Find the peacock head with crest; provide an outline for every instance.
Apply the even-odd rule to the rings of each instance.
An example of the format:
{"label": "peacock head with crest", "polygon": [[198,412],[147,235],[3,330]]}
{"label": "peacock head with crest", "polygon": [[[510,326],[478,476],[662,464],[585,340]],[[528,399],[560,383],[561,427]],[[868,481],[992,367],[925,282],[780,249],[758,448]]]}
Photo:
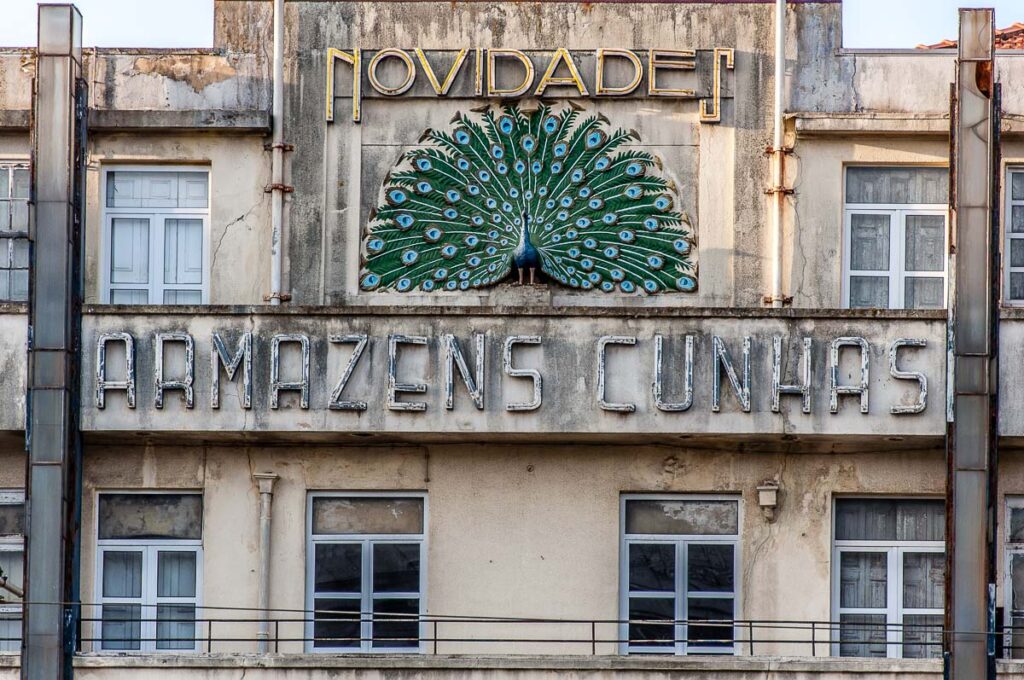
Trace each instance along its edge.
{"label": "peacock head with crest", "polygon": [[692,226],[675,205],[675,186],[661,174],[663,165],[650,152],[628,146],[640,140],[635,130],[609,130],[608,120],[599,115],[585,116],[573,105],[556,112],[545,104],[530,112],[509,104],[499,111],[490,107],[454,117],[450,131],[427,130],[420,141],[424,145],[406,153],[384,182],[381,201],[374,211],[363,244],[360,289],[428,292],[464,290],[496,285],[518,270],[538,268],[549,280],[575,289],[655,294],[696,290]]}

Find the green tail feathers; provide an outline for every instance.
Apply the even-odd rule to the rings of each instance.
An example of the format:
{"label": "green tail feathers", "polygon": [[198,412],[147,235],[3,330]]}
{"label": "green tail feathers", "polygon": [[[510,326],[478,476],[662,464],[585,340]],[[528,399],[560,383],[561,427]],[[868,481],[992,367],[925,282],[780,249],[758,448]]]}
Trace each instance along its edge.
{"label": "green tail feathers", "polygon": [[523,242],[535,250],[540,269],[553,281],[578,289],[652,294],[696,290],[692,227],[676,206],[671,185],[660,173],[660,165],[649,152],[622,147],[639,139],[635,131],[610,129],[604,116],[583,116],[571,107],[555,113],[547,105],[526,112],[511,104],[499,112],[492,109],[470,115],[456,114],[450,130],[424,132],[424,147],[406,153],[384,183],[383,196],[364,238],[360,287],[364,290],[451,291],[495,285],[524,263]]}

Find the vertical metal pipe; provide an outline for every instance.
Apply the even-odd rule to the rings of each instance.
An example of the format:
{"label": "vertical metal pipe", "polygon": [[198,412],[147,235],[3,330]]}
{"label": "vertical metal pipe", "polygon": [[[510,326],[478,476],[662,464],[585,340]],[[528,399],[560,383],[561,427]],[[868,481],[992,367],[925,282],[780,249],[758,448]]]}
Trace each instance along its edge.
{"label": "vertical metal pipe", "polygon": [[775,52],[772,163],[772,271],[771,306],[780,309],[784,303],[782,279],[783,237],[784,166],[783,97],[785,82],[785,28],[786,0],[775,0]]}
{"label": "vertical metal pipe", "polygon": [[258,553],[259,571],[258,592],[259,628],[257,637],[258,643],[258,653],[265,654],[269,651],[269,631],[270,627],[269,612],[270,567],[271,545],[271,524],[273,493],[273,487],[279,475],[271,473],[257,473],[252,476],[257,481],[259,490],[259,538]]}
{"label": "vertical metal pipe", "polygon": [[274,0],[273,33],[273,83],[272,106],[272,176],[271,180],[272,200],[271,267],[271,289],[269,297],[271,305],[279,305],[281,301],[282,285],[282,251],[284,199],[284,118],[283,114],[284,100],[284,0]]}

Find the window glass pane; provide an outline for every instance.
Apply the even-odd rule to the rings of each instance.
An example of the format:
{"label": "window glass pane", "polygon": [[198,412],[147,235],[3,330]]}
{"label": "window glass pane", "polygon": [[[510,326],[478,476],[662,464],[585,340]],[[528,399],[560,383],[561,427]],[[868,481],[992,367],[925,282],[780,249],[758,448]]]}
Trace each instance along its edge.
{"label": "window glass pane", "polygon": [[144,218],[123,218],[112,218],[111,233],[110,282],[116,284],[121,283],[134,284],[149,282],[149,235],[150,227],[149,220]]}
{"label": "window glass pane", "polygon": [[1010,239],[1010,267],[1024,267],[1024,239],[1018,238]]}
{"label": "window glass pane", "polygon": [[111,304],[148,304],[148,291],[136,289],[111,289],[110,300]]}
{"label": "window glass pane", "polygon": [[150,539],[183,539],[200,540],[202,535],[202,494],[139,494],[109,493],[100,495],[99,504],[99,539],[112,539],[143,538]]}
{"label": "window glass pane", "polygon": [[704,647],[724,647],[731,646],[733,642],[733,627],[731,623],[727,625],[717,624],[696,625],[694,621],[708,621],[731,622],[733,618],[733,600],[721,598],[690,598],[688,602],[687,629],[687,639],[689,644]]}
{"label": "window glass pane", "polygon": [[8,504],[0,504],[0,535],[9,536],[24,535],[24,527],[25,511],[23,503],[10,503]]}
{"label": "window glass pane", "polygon": [[[630,646],[638,647],[659,647],[670,646],[675,643],[674,608],[674,599],[666,598],[629,598],[629,618],[630,622],[628,626]],[[669,623],[656,623],[663,620]]]}
{"label": "window glass pane", "polygon": [[945,217],[940,215],[906,215],[905,245],[905,268],[909,271],[945,271],[944,253],[945,231]]}
{"label": "window glass pane", "polygon": [[887,595],[887,557],[885,552],[849,552],[845,551],[840,553],[840,606],[844,608],[886,608]]}
{"label": "window glass pane", "polygon": [[1010,647],[1009,654],[1010,658],[1016,659],[1020,659],[1024,658],[1024,617],[1013,617],[1008,631],[1008,642]]}
{"label": "window glass pane", "polygon": [[163,296],[163,304],[201,304],[202,300],[202,295],[201,291],[195,290],[165,290]]}
{"label": "window glass pane", "polygon": [[869,214],[859,213],[851,215],[851,270],[884,271],[889,270],[890,254],[890,214]]}
{"label": "window glass pane", "polygon": [[22,270],[20,271],[14,271],[10,272],[10,299],[17,301],[24,301],[28,299],[28,270]]}
{"label": "window glass pane", "polygon": [[904,608],[929,609],[941,609],[944,605],[943,597],[944,591],[945,565],[945,555],[941,553],[908,553],[903,554],[903,604]]}
{"label": "window glass pane", "polygon": [[644,544],[632,543],[628,545],[629,573],[629,591],[660,591],[675,592],[675,562],[676,544]]}
{"label": "window glass pane", "polygon": [[1011,175],[1011,196],[1012,200],[1024,200],[1024,172],[1013,172]]}
{"label": "window glass pane", "polygon": [[1010,300],[1020,300],[1024,299],[1024,273],[1018,272],[1011,272],[1010,277]]}
{"label": "window glass pane", "polygon": [[10,229],[16,231],[28,231],[28,202],[23,200],[13,200],[10,204]]}
{"label": "window glass pane", "polygon": [[374,615],[372,631],[372,646],[388,648],[397,647],[416,647],[419,642],[419,626],[417,620],[419,612],[419,599],[375,599],[374,604]]}
{"label": "window glass pane", "polygon": [[[11,201],[0,198],[0,232],[11,230]],[[0,177],[5,177],[5,170],[0,167]]]}
{"label": "window glass pane", "polygon": [[101,632],[102,648],[108,650],[140,650],[141,626],[141,605],[135,604],[108,604],[102,605],[102,617]]}
{"label": "window glass pane", "polygon": [[[24,552],[20,549],[15,550],[10,550],[0,551],[0,568],[7,579],[7,583],[20,589],[23,585],[24,581]],[[2,598],[4,603],[20,602],[21,598],[6,590],[2,590]]]}
{"label": "window glass pane", "polygon": [[734,501],[696,500],[627,500],[626,505],[625,531],[629,534],[708,535],[733,535],[738,533],[738,504]]}
{"label": "window glass pane", "polygon": [[942,637],[943,615],[904,615],[903,620],[903,658],[942,658]]}
{"label": "window glass pane", "polygon": [[142,553],[138,551],[105,551],[103,555],[103,582],[102,593],[104,597],[139,598],[142,593]]}
{"label": "window glass pane", "polygon": [[891,540],[944,541],[945,518],[944,501],[937,500],[856,499],[841,499],[836,501],[836,540]]}
{"label": "window glass pane", "polygon": [[887,656],[886,641],[886,614],[840,614],[840,656],[853,657],[870,657],[883,658]]}
{"label": "window glass pane", "polygon": [[347,647],[360,647],[360,601],[356,599],[335,599],[317,598],[314,603],[315,609],[313,631],[314,641],[312,645],[316,648]]}
{"label": "window glass pane", "polygon": [[1010,530],[1008,538],[1009,542],[1024,542],[1024,507],[1008,508]]}
{"label": "window glass pane", "polygon": [[945,168],[931,167],[863,167],[851,166],[846,169],[846,203],[909,204],[948,204],[948,173]]}
{"label": "window glass pane", "polygon": [[22,168],[15,168],[13,171],[13,190],[11,194],[12,198],[23,199],[28,199],[30,195],[30,170],[24,167]]}
{"label": "window glass pane", "polygon": [[687,590],[693,592],[732,592],[734,585],[734,569],[733,546],[726,544],[692,544],[687,545],[687,559],[688,563],[687,576]]}
{"label": "window glass pane", "polygon": [[178,174],[179,180],[179,187],[178,191],[179,201],[179,207],[200,207],[205,208],[208,204],[208,175],[204,172],[184,172]]}
{"label": "window glass pane", "polygon": [[164,219],[164,284],[202,284],[203,224],[201,219]]}
{"label": "window glass pane", "polygon": [[905,307],[909,309],[929,309],[942,308],[944,304],[944,294],[945,282],[943,278],[935,277],[905,277],[904,281],[905,293]]}
{"label": "window glass pane", "polygon": [[158,584],[157,593],[158,597],[196,597],[196,553],[191,551],[158,551],[158,573],[157,578]]}
{"label": "window glass pane", "polygon": [[880,277],[868,276],[851,276],[850,281],[850,308],[874,308],[885,309],[889,307],[889,278],[884,276]]}
{"label": "window glass pane", "polygon": [[182,604],[161,604],[156,607],[156,649],[161,650],[189,650],[195,648],[196,641],[195,606]]}
{"label": "window glass pane", "polygon": [[9,165],[0,165],[0,199],[5,199],[11,197],[11,177],[13,170]]}
{"label": "window glass pane", "polygon": [[423,532],[423,500],[418,498],[349,497],[321,497],[313,499],[312,522],[314,534],[418,534]]}
{"label": "window glass pane", "polygon": [[22,616],[20,607],[12,610],[4,611],[0,611],[0,651],[9,652],[20,652],[21,646]]}
{"label": "window glass pane", "polygon": [[1011,558],[1011,606],[1015,613],[1020,612],[1024,612],[1024,554],[1020,553],[1014,553]]}
{"label": "window glass pane", "polygon": [[373,545],[373,591],[378,593],[383,592],[419,592],[420,566],[420,544],[413,544],[378,543]]}
{"label": "window glass pane", "polygon": [[10,276],[11,272],[1,269],[0,270],[0,300],[9,300],[13,299],[10,293]]}
{"label": "window glass pane", "polygon": [[13,268],[29,268],[29,240],[20,238],[10,240],[10,263]]}
{"label": "window glass pane", "polygon": [[362,565],[361,560],[362,546],[358,544],[336,544],[316,543],[314,547],[315,560],[314,567],[316,592],[350,592],[357,593],[361,591],[361,581]]}
{"label": "window glass pane", "polygon": [[1016,205],[1011,207],[1011,232],[1018,233],[1024,232],[1024,205]]}

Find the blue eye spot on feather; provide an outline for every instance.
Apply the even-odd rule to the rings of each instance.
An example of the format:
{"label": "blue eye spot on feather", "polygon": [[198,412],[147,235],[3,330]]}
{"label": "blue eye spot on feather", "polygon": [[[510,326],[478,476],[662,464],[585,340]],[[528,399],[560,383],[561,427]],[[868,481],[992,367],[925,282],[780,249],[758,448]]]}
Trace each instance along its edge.
{"label": "blue eye spot on feather", "polygon": [[586,238],[583,243],[584,247],[592,250],[598,247],[597,241],[593,238]]}
{"label": "blue eye spot on feather", "polygon": [[565,142],[560,142],[553,146],[553,153],[556,158],[560,158],[565,156],[568,150],[568,146]]}
{"label": "blue eye spot on feather", "polygon": [[692,278],[685,276],[680,276],[676,281],[676,286],[679,290],[684,291],[690,291],[694,290],[696,286],[696,282]]}
{"label": "blue eye spot on feather", "polygon": [[594,262],[588,258],[584,258],[580,263],[580,267],[585,271],[589,271],[593,270],[594,266]]}
{"label": "blue eye spot on feather", "polygon": [[464,158],[459,158],[456,162],[457,167],[461,170],[469,170],[471,166],[468,160]]}
{"label": "blue eye spot on feather", "polygon": [[429,227],[424,233],[424,237],[426,241],[433,243],[439,241],[443,235],[443,231],[437,227]]}
{"label": "blue eye spot on feather", "polygon": [[461,194],[457,191],[452,189],[447,191],[445,196],[447,201],[451,203],[455,203],[461,199]]}
{"label": "blue eye spot on feather", "polygon": [[656,232],[659,228],[659,224],[656,218],[649,217],[644,220],[643,224],[645,228],[649,231]]}
{"label": "blue eye spot on feather", "polygon": [[500,159],[504,157],[504,150],[502,146],[496,144],[492,146],[490,152],[492,157],[495,159]]}
{"label": "blue eye spot on feather", "polygon": [[569,285],[573,287],[579,287],[579,280],[574,277],[569,279]]}
{"label": "blue eye spot on feather", "polygon": [[393,189],[388,192],[387,197],[389,201],[393,204],[400,204],[404,203],[407,199],[407,194],[403,191],[399,189]]}
{"label": "blue eye spot on feather", "polygon": [[638,162],[632,162],[627,165],[625,170],[626,174],[632,177],[638,176],[642,174],[644,169],[642,164]]}
{"label": "blue eye spot on feather", "polygon": [[559,280],[564,284],[568,284],[568,277],[563,274],[559,276]]}
{"label": "blue eye spot on feather", "polygon": [[600,197],[595,197],[588,202],[589,207],[594,210],[598,210],[604,205],[604,201]]}
{"label": "blue eye spot on feather", "polygon": [[479,226],[483,225],[484,221],[484,217],[477,215],[476,215],[471,218],[471,221],[474,225]]}
{"label": "blue eye spot on feather", "polygon": [[448,275],[448,270],[442,267],[436,270],[433,275],[436,280],[441,281],[445,279]]}
{"label": "blue eye spot on feather", "polygon": [[625,191],[625,195],[629,198],[634,199],[641,197],[643,194],[643,189],[638,185],[632,185],[627,187]]}
{"label": "blue eye spot on feather", "polygon": [[673,243],[673,247],[675,251],[681,254],[685,254],[689,252],[690,247],[688,242],[683,239],[676,239]]}
{"label": "blue eye spot on feather", "polygon": [[401,256],[401,260],[404,265],[408,266],[414,264],[419,258],[419,254],[415,251],[410,249],[403,252]]}
{"label": "blue eye spot on feather", "polygon": [[591,220],[585,217],[577,218],[576,225],[581,228],[588,228],[591,224]]}
{"label": "blue eye spot on feather", "polygon": [[452,220],[456,219],[460,214],[453,208],[446,208],[442,213],[447,219]]}
{"label": "blue eye spot on feather", "polygon": [[503,218],[501,214],[499,213],[494,213],[492,216],[492,222],[496,224],[500,224],[501,223]]}
{"label": "blue eye spot on feather", "polygon": [[608,169],[611,165],[611,159],[606,156],[601,156],[596,159],[594,163],[594,170],[602,172]]}
{"label": "blue eye spot on feather", "polygon": [[466,189],[468,193],[472,196],[478,196],[480,193],[480,187],[477,185],[468,185]]}
{"label": "blue eye spot on feather", "polygon": [[618,235],[620,240],[626,243],[632,243],[635,239],[635,235],[633,231],[627,230],[621,230]]}
{"label": "blue eye spot on feather", "polygon": [[476,247],[479,243],[479,238],[475,235],[469,235],[464,239],[464,243],[471,248]]}
{"label": "blue eye spot on feather", "polygon": [[415,165],[417,169],[424,172],[432,170],[432,164],[429,159],[421,157],[415,160]]}
{"label": "blue eye spot on feather", "polygon": [[454,138],[457,143],[461,145],[469,144],[470,139],[470,135],[466,130],[462,129],[457,129],[454,133]]}
{"label": "blue eye spot on feather", "polygon": [[537,142],[535,138],[531,135],[525,135],[522,139],[520,143],[521,147],[529,154],[535,150]]}
{"label": "blue eye spot on feather", "polygon": [[556,161],[551,164],[551,173],[556,175],[561,173],[563,169],[563,165],[560,161]]}
{"label": "blue eye spot on feather", "polygon": [[569,196],[565,196],[559,202],[561,206],[567,208],[571,206],[574,200]]}
{"label": "blue eye spot on feather", "polygon": [[451,291],[455,290],[458,286],[458,281],[454,279],[450,279],[445,284],[445,289]]}
{"label": "blue eye spot on feather", "polygon": [[485,202],[486,207],[490,209],[493,209],[497,207],[497,202],[496,200],[492,198],[488,198]]}
{"label": "blue eye spot on feather", "polygon": [[671,199],[667,196],[660,196],[655,200],[654,204],[657,209],[662,211],[670,209],[672,205]]}
{"label": "blue eye spot on feather", "polygon": [[514,199],[518,198],[520,194],[519,190],[513,187],[509,191],[509,196]]}
{"label": "blue eye spot on feather", "polygon": [[420,285],[421,289],[426,292],[430,292],[434,289],[435,285],[434,281],[430,279],[425,279]]}
{"label": "blue eye spot on feather", "polygon": [[367,243],[367,250],[372,253],[378,253],[382,250],[385,245],[383,239],[379,238],[370,238]]}
{"label": "blue eye spot on feather", "polygon": [[580,287],[585,290],[590,290],[593,286],[593,284],[587,279],[583,279],[580,283]]}
{"label": "blue eye spot on feather", "polygon": [[533,174],[540,174],[543,169],[543,164],[539,161],[534,161],[531,166],[531,170]]}
{"label": "blue eye spot on feather", "polygon": [[564,222],[568,219],[568,215],[567,211],[563,210],[561,210],[556,214],[556,218],[560,221]]}
{"label": "blue eye spot on feather", "polygon": [[503,133],[507,134],[511,133],[514,128],[514,124],[511,118],[507,116],[503,116],[499,121],[499,128]]}
{"label": "blue eye spot on feather", "polygon": [[441,248],[440,253],[443,258],[450,259],[454,257],[457,253],[457,249],[453,244],[448,244]]}
{"label": "blue eye spot on feather", "polygon": [[584,199],[590,196],[593,190],[589,187],[584,186],[579,189],[578,194],[579,197]]}
{"label": "blue eye spot on feather", "polygon": [[552,231],[554,227],[554,223],[548,223],[543,227],[544,231],[548,232]]}
{"label": "blue eye spot on feather", "polygon": [[545,207],[548,209],[554,209],[557,204],[555,200],[551,199],[548,199],[545,203]]}
{"label": "blue eye spot on feather", "polygon": [[481,279],[477,278],[472,280],[471,285],[474,287],[478,287],[481,283]]}
{"label": "blue eye spot on feather", "polygon": [[399,292],[404,292],[410,289],[412,285],[411,279],[407,278],[401,278],[398,282],[396,287]]}
{"label": "blue eye spot on feather", "polygon": [[361,287],[365,290],[372,290],[380,284],[381,279],[377,274],[369,273],[364,276],[361,281]]}
{"label": "blue eye spot on feather", "polygon": [[495,171],[502,176],[507,175],[508,171],[508,165],[503,162],[499,162],[495,167]]}
{"label": "blue eye spot on feather", "polygon": [[543,128],[546,133],[550,134],[554,132],[558,129],[559,123],[558,117],[550,116],[545,119],[543,124]]}
{"label": "blue eye spot on feather", "polygon": [[547,195],[548,194],[548,190],[547,186],[542,186],[537,191],[538,195],[542,197]]}
{"label": "blue eye spot on feather", "polygon": [[601,275],[597,272],[591,272],[587,277],[590,282],[595,284],[601,281]]}
{"label": "blue eye spot on feather", "polygon": [[578,232],[574,229],[570,229],[565,234],[568,239],[573,240],[577,238],[578,236]]}
{"label": "blue eye spot on feather", "polygon": [[479,170],[478,174],[479,179],[483,182],[490,182],[491,176],[489,172],[485,170]]}
{"label": "blue eye spot on feather", "polygon": [[488,265],[487,270],[492,273],[496,270],[497,266],[495,263],[492,263]]}
{"label": "blue eye spot on feather", "polygon": [[557,243],[561,241],[562,237],[558,234],[554,234],[551,238],[552,243]]}
{"label": "blue eye spot on feather", "polygon": [[611,225],[615,224],[618,220],[618,216],[614,213],[606,213],[602,218],[602,222],[607,225]]}
{"label": "blue eye spot on feather", "polygon": [[605,292],[610,292],[614,289],[614,285],[611,281],[606,281],[600,284],[601,290]]}
{"label": "blue eye spot on feather", "polygon": [[491,229],[487,234],[488,238],[492,239],[497,239],[499,235],[498,231]]}
{"label": "blue eye spot on feather", "polygon": [[394,218],[400,230],[407,230],[414,224],[415,220],[411,214],[405,213],[400,213]]}
{"label": "blue eye spot on feather", "polygon": [[642,283],[644,288],[647,292],[652,294],[657,292],[659,289],[658,283],[653,280],[647,279]]}
{"label": "blue eye spot on feather", "polygon": [[664,266],[664,260],[661,256],[657,255],[652,255],[647,258],[647,263],[652,269],[659,270]]}
{"label": "blue eye spot on feather", "polygon": [[600,146],[605,142],[605,137],[603,132],[599,130],[595,130],[587,135],[585,143],[588,150],[591,150]]}
{"label": "blue eye spot on feather", "polygon": [[502,204],[502,210],[506,212],[512,212],[513,210],[513,205],[507,201]]}
{"label": "blue eye spot on feather", "polygon": [[518,160],[514,163],[513,168],[517,174],[523,174],[526,169],[526,164],[522,160]]}
{"label": "blue eye spot on feather", "polygon": [[580,250],[577,248],[573,247],[573,248],[568,249],[567,253],[570,257],[574,258],[578,258],[580,254]]}
{"label": "blue eye spot on feather", "polygon": [[610,259],[614,259],[618,258],[619,254],[619,249],[615,246],[608,246],[602,251],[605,256]]}
{"label": "blue eye spot on feather", "polygon": [[635,291],[635,286],[632,281],[625,280],[620,282],[619,286],[622,291],[626,293],[631,293]]}
{"label": "blue eye spot on feather", "polygon": [[421,181],[416,184],[416,191],[422,194],[427,194],[431,192],[433,188],[431,184],[425,181]]}
{"label": "blue eye spot on feather", "polygon": [[503,238],[499,240],[499,244],[503,247],[510,245],[508,239]]}
{"label": "blue eye spot on feather", "polygon": [[496,247],[492,245],[493,246],[488,246],[485,250],[485,251],[488,255],[493,256],[497,253],[497,249]]}
{"label": "blue eye spot on feather", "polygon": [[571,174],[570,179],[573,183],[577,183],[581,182],[585,178],[585,174],[582,169],[575,169]]}
{"label": "blue eye spot on feather", "polygon": [[468,270],[464,270],[459,273],[458,278],[461,280],[466,280],[469,278],[470,274]]}

